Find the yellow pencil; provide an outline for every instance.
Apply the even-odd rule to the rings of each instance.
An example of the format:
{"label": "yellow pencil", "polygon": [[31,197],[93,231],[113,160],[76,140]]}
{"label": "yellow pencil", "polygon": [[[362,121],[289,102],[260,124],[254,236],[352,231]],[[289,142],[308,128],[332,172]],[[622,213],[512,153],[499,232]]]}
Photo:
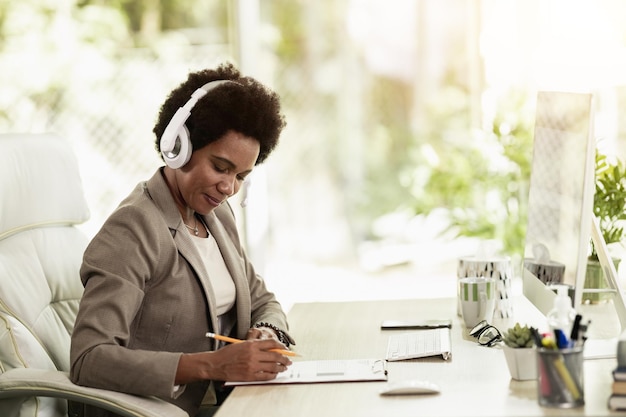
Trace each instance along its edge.
{"label": "yellow pencil", "polygon": [[[244,341],[242,340],[217,334],[211,332],[207,332],[205,336],[229,343],[240,343]],[[281,349],[270,349],[270,351],[280,353],[286,356],[299,356],[298,354],[292,351]]]}

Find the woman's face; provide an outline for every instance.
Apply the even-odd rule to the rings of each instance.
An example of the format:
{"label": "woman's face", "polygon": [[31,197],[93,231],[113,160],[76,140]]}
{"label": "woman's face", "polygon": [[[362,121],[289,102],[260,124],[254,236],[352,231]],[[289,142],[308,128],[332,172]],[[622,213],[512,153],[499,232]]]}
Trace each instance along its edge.
{"label": "woman's face", "polygon": [[178,192],[174,197],[182,208],[187,207],[205,216],[228,198],[238,192],[245,178],[252,170],[258,157],[260,150],[259,142],[253,138],[234,131],[228,131],[224,136],[200,149],[194,150],[188,163],[180,169],[175,170],[175,176]]}

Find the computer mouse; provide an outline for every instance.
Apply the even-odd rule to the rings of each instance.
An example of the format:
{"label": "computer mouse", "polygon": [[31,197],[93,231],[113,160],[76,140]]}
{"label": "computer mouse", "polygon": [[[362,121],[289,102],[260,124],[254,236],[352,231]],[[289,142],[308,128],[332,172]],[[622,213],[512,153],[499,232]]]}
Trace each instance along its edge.
{"label": "computer mouse", "polygon": [[404,380],[402,381],[390,382],[380,391],[380,395],[405,395],[428,394],[436,394],[440,392],[439,386],[429,381],[423,380]]}

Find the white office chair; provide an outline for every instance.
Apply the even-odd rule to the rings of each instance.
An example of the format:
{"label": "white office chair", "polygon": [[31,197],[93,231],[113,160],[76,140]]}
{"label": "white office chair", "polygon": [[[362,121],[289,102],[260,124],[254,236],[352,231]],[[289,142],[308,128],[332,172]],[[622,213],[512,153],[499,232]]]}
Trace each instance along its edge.
{"label": "white office chair", "polygon": [[68,142],[52,134],[0,134],[0,417],[56,417],[67,416],[67,399],[93,405],[126,417],[188,417],[187,413],[172,404],[156,398],[141,397],[110,391],[79,386],[68,379],[70,338],[83,289],[79,276],[79,269],[88,239],[75,226],[89,219],[89,212],[83,193],[77,160]]}

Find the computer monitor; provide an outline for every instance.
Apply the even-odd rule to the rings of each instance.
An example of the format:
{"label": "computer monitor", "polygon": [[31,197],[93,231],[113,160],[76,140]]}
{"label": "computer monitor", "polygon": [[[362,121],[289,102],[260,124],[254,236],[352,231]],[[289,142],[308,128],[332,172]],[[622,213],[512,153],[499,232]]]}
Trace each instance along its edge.
{"label": "computer monitor", "polygon": [[574,289],[574,307],[579,306],[583,297],[576,284],[584,282],[584,278],[593,211],[594,175],[594,143],[592,137],[592,94],[560,92],[539,92],[537,98],[535,128],[528,206],[528,215],[524,257],[523,280],[524,293],[544,315],[552,308],[554,293],[546,290],[546,285],[559,280],[552,275],[548,281],[542,274],[537,274],[537,269],[563,266],[560,281]]}
{"label": "computer monitor", "polygon": [[[580,312],[586,271],[587,258],[591,239],[604,257],[600,256],[603,268],[607,274],[610,286],[615,290],[615,307],[622,331],[626,326],[626,309],[613,264],[608,262],[609,256],[597,223],[593,214],[595,146],[593,135],[593,98],[591,94],[560,92],[539,92],[537,97],[535,130],[528,205],[528,218],[522,274],[524,295],[545,315],[552,308],[555,295],[548,287],[557,281],[570,287],[574,308]],[[590,355],[600,356],[615,355],[615,340]],[[591,347],[585,351],[591,352],[597,349]]]}

